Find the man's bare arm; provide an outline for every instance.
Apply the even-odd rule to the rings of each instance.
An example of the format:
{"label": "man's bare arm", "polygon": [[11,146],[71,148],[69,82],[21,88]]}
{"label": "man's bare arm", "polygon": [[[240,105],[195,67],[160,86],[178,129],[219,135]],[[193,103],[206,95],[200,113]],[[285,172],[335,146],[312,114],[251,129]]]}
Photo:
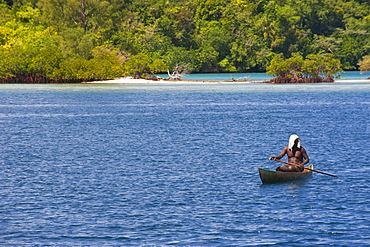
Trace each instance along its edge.
{"label": "man's bare arm", "polygon": [[287,155],[287,151],[288,147],[286,146],[278,156],[272,156],[269,158],[270,160],[281,159],[286,153]]}
{"label": "man's bare arm", "polygon": [[309,158],[307,153],[305,149],[302,147],[301,152],[303,158],[306,159],[300,164],[304,166],[305,164],[309,163]]}

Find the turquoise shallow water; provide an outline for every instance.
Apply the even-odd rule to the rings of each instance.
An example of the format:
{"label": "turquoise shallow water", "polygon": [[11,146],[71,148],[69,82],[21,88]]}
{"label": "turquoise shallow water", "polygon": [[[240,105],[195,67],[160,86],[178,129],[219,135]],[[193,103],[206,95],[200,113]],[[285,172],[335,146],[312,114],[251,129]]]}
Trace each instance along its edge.
{"label": "turquoise shallow water", "polygon": [[[370,163],[366,156],[369,152],[370,122],[370,84],[349,82],[331,84],[287,85],[246,84],[240,85],[215,84],[169,85],[86,84],[66,85],[0,85],[1,164],[0,181],[0,245],[13,246],[57,245],[62,246],[135,246],[140,245],[161,246],[165,245],[192,246],[329,246],[370,246],[369,225],[370,213],[369,202]],[[292,133],[298,134],[316,169],[338,175],[339,179],[317,173],[310,179],[296,182],[270,185],[262,185],[258,175],[257,167],[273,169],[280,163],[267,160],[269,156],[278,154]]]}
{"label": "turquoise shallow water", "polygon": [[[235,80],[244,81],[266,81],[274,77],[269,75],[265,73],[214,73],[212,74],[187,74],[183,76],[184,80],[207,81],[231,81]],[[370,72],[362,73],[358,71],[348,71],[339,73],[340,77],[338,80],[367,80],[370,76]],[[162,74],[158,77],[164,78],[168,78],[168,74]]]}

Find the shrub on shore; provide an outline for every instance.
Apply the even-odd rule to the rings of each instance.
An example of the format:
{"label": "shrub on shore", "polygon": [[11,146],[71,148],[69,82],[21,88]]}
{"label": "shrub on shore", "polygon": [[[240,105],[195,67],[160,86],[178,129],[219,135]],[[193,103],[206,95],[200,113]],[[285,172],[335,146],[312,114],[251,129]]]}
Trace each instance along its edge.
{"label": "shrub on shore", "polygon": [[300,55],[296,55],[290,58],[286,59],[282,58],[281,53],[273,58],[270,64],[267,68],[267,74],[277,76],[269,81],[272,83],[311,83],[330,82],[334,82],[334,78],[339,78],[338,72],[342,72],[340,60],[334,58],[333,54],[325,53],[320,54],[311,54],[304,58]]}

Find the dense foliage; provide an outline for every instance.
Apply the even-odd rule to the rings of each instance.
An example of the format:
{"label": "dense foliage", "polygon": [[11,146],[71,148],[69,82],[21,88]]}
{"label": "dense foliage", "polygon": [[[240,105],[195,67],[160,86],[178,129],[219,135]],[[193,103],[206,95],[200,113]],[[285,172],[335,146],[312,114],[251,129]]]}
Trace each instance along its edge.
{"label": "dense foliage", "polygon": [[305,60],[301,55],[296,55],[292,57],[287,59],[283,59],[280,55],[275,56],[271,61],[270,65],[267,68],[267,74],[278,76],[270,81],[276,83],[304,83],[327,82],[333,82],[335,78],[339,77],[338,72],[341,72],[341,64],[339,60],[334,58],[333,54],[328,53],[326,54],[320,54],[316,55],[312,54],[308,55]]}
{"label": "dense foliage", "polygon": [[144,76],[173,69],[178,65],[186,66],[195,72],[256,71],[263,71],[280,59],[300,59],[309,61],[323,53],[330,54],[330,59],[338,59],[345,69],[369,68],[370,40],[370,3],[366,0],[303,0],[299,1],[287,0],[278,1],[264,0],[181,0],[177,1],[157,0],[148,1],[137,0],[0,0],[0,78],[17,77],[30,77],[78,79],[106,79],[129,75],[134,76]]}
{"label": "dense foliage", "polygon": [[366,55],[368,56],[364,56],[362,60],[360,60],[359,64],[358,62],[359,68],[362,71],[370,71],[370,55]]}

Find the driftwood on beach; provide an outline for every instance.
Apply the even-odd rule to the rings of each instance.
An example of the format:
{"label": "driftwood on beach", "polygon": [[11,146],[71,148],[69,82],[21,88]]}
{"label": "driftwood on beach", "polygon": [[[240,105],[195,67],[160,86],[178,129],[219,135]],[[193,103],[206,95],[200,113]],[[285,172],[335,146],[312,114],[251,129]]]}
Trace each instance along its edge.
{"label": "driftwood on beach", "polygon": [[168,79],[171,80],[177,80],[181,81],[184,75],[188,74],[190,69],[189,65],[187,64],[184,64],[180,65],[176,65],[171,74],[168,70]]}

